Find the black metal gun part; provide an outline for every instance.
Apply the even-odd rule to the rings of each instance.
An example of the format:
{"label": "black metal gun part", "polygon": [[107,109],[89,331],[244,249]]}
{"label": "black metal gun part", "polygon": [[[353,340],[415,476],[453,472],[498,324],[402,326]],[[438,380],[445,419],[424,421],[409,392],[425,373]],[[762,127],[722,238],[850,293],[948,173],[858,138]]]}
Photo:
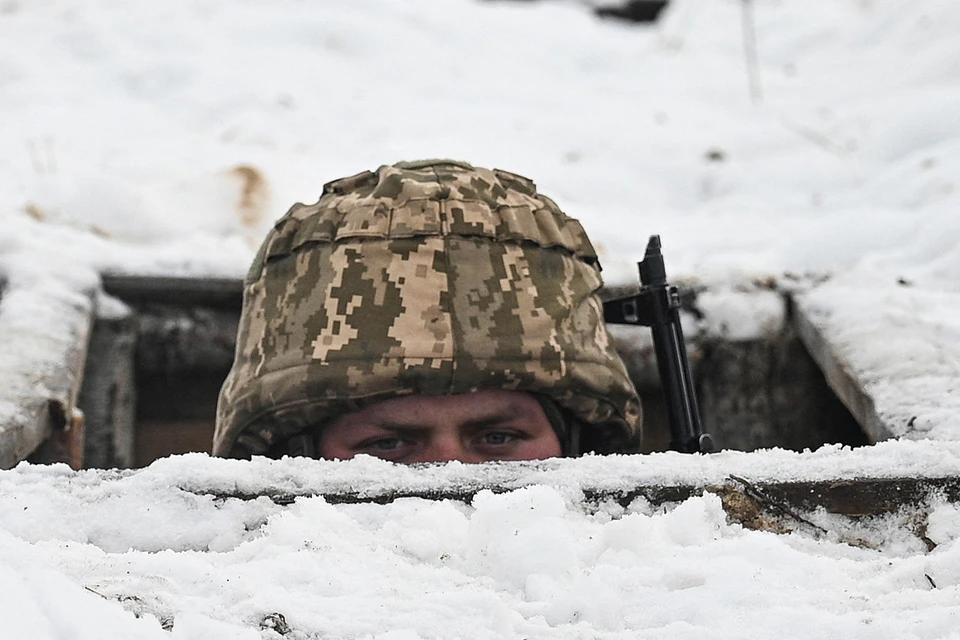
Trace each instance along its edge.
{"label": "black metal gun part", "polygon": [[680,302],[678,288],[667,282],[659,235],[652,235],[649,240],[643,260],[638,263],[641,286],[637,294],[609,300],[603,303],[605,320],[609,324],[625,324],[645,326],[651,329],[659,374],[665,398],[671,433],[671,450],[687,453],[706,453],[715,451],[714,441],[709,434],[703,433],[699,409],[686,351],[679,314]]}

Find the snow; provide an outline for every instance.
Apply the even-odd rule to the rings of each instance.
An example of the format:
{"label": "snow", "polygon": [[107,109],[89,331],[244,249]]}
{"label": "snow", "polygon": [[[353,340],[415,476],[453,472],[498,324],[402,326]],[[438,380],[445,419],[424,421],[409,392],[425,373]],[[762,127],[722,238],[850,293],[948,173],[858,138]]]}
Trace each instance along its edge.
{"label": "snow", "polygon": [[[8,530],[24,536],[37,527],[60,526],[42,523],[52,513],[65,513],[77,499],[89,510],[92,495],[110,496],[111,511],[90,520],[95,529],[103,533],[103,521],[112,523],[133,504],[118,502],[123,496],[138,501],[157,493],[157,501],[169,491],[230,496],[265,496],[356,495],[368,499],[393,496],[400,492],[440,493],[444,490],[475,491],[492,486],[514,489],[547,484],[575,500],[585,488],[610,492],[638,486],[718,485],[731,475],[749,478],[755,482],[773,481],[790,482],[831,480],[840,477],[898,478],[903,476],[933,478],[953,476],[960,465],[960,443],[925,441],[886,441],[871,447],[852,449],[831,445],[806,453],[774,449],[755,454],[731,451],[709,456],[691,456],[668,452],[636,456],[585,456],[574,460],[558,459],[520,463],[491,463],[478,466],[458,463],[424,467],[395,465],[370,457],[344,462],[291,458],[281,462],[263,458],[247,461],[208,458],[205,454],[190,454],[160,459],[144,470],[91,470],[75,473],[62,466],[21,465],[0,475],[5,490],[15,491],[14,502],[32,494],[45,503],[40,513],[20,514],[18,523],[7,525]],[[143,535],[152,540],[155,528],[164,526],[151,518],[141,525]],[[74,521],[66,525],[84,540],[93,536]],[[181,523],[186,516],[180,513],[176,519]],[[169,514],[159,513],[156,518],[166,518]],[[210,521],[215,530],[221,525]]]}
{"label": "snow", "polygon": [[[960,7],[948,0],[844,0],[817,4],[795,0],[673,0],[656,27],[597,20],[577,2],[498,3],[470,0],[330,3],[68,0],[0,1],[0,274],[5,281],[0,322],[61,340],[55,309],[82,306],[101,272],[241,277],[266,229],[294,201],[315,202],[324,181],[402,159],[454,157],[527,175],[583,224],[599,249],[608,284],[632,283],[648,234],[661,234],[669,274],[711,286],[701,330],[739,340],[763,336],[783,322],[782,290],[795,291],[830,328],[836,347],[874,391],[881,411],[915,415],[923,440],[887,442],[864,451],[724,453],[704,458],[672,455],[555,461],[536,467],[406,469],[368,460],[339,463],[211,460],[201,455],[170,458],[139,472],[81,472],[25,465],[0,473],[0,636],[22,638],[279,638],[284,623],[269,614],[282,613],[291,638],[752,638],[960,638],[960,512],[946,503],[933,507],[926,534],[939,546],[928,552],[895,521],[873,523],[874,549],[799,533],[775,536],[728,523],[715,496],[690,499],[674,509],[584,510],[575,487],[634,482],[714,482],[733,474],[754,479],[958,474],[956,381],[960,372],[960,189]],[[338,486],[370,491],[474,482],[517,482],[511,494],[479,493],[471,504],[403,499],[388,505],[335,505],[305,494],[288,507],[266,500],[213,499],[203,491],[237,487],[253,492]],[[741,25],[745,6],[753,8],[762,95],[751,97]],[[4,331],[0,371],[23,371],[34,347],[12,344]],[[780,291],[746,292],[738,284],[772,278]]]}
{"label": "snow", "polygon": [[[193,454],[163,459],[140,471],[71,471],[64,466],[21,466],[0,473],[0,577],[17,597],[0,601],[0,618],[11,632],[26,623],[27,637],[153,638],[172,623],[173,638],[278,638],[260,625],[270,614],[281,614],[292,638],[480,638],[771,637],[955,637],[960,604],[960,511],[953,505],[935,500],[926,534],[937,546],[930,552],[903,527],[882,520],[864,524],[858,536],[871,536],[872,549],[800,533],[777,535],[747,530],[729,523],[717,497],[709,493],[666,510],[638,501],[626,509],[611,503],[587,509],[580,493],[584,488],[630,488],[638,482],[716,483],[732,473],[752,479],[822,479],[854,471],[883,478],[898,474],[932,478],[958,472],[960,445],[955,443],[889,442],[854,451],[831,447],[805,454],[780,450],[695,456],[672,453],[485,465],[450,464],[411,469],[365,456],[345,463],[302,459],[234,461]],[[318,496],[363,488],[372,496],[408,489],[478,489],[471,503],[401,498],[389,504],[333,504]],[[300,495],[292,505],[281,506],[267,498],[227,498],[228,494]],[[509,493],[493,494],[482,486],[514,487]]]}
{"label": "snow", "polygon": [[732,341],[747,341],[776,337],[783,327],[785,319],[785,297],[776,291],[738,291],[728,286],[717,285],[697,296],[697,309],[705,316],[700,330],[705,334],[712,337],[720,337]]}

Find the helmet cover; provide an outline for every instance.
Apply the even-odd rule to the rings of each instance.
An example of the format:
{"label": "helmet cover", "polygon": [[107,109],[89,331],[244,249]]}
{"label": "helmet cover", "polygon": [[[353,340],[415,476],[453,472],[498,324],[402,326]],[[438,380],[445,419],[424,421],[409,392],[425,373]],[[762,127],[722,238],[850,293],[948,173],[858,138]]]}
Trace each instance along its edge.
{"label": "helmet cover", "polygon": [[213,454],[237,457],[263,454],[290,437],[318,427],[341,414],[387,398],[416,393],[433,395],[465,393],[490,387],[547,395],[576,420],[598,453],[635,452],[640,444],[641,404],[605,325],[597,292],[602,283],[596,254],[581,225],[536,190],[532,180],[503,171],[476,168],[462,162],[439,160],[385,166],[326,184],[317,204],[295,204],[269,233],[247,275],[234,364],[219,397]]}

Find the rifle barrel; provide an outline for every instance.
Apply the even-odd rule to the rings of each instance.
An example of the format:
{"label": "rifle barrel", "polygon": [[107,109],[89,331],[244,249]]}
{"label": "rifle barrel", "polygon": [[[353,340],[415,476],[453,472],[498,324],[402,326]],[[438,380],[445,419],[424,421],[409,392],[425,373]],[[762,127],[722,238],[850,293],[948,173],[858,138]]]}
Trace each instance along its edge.
{"label": "rifle barrel", "polygon": [[671,430],[671,449],[682,452],[708,452],[714,449],[712,438],[703,432],[698,404],[685,346],[679,312],[680,308],[679,291],[667,282],[659,235],[650,236],[643,260],[638,264],[641,283],[641,295],[651,304],[650,324],[661,382],[665,396],[667,412]]}

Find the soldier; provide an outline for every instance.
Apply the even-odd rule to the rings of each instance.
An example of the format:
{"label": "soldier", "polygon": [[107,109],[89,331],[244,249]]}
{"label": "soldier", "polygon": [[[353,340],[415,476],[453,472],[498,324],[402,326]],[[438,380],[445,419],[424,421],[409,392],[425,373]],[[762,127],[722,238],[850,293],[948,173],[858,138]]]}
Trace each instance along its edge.
{"label": "soldier", "polygon": [[394,164],[328,183],[316,205],[295,204],[268,235],[247,274],[235,362],[220,394],[213,453],[230,457],[302,455],[343,460],[364,453],[399,462],[517,460],[636,451],[640,445],[641,402],[607,332],[597,292],[602,283],[596,254],[579,222],[567,216],[527,178],[445,159]]}

